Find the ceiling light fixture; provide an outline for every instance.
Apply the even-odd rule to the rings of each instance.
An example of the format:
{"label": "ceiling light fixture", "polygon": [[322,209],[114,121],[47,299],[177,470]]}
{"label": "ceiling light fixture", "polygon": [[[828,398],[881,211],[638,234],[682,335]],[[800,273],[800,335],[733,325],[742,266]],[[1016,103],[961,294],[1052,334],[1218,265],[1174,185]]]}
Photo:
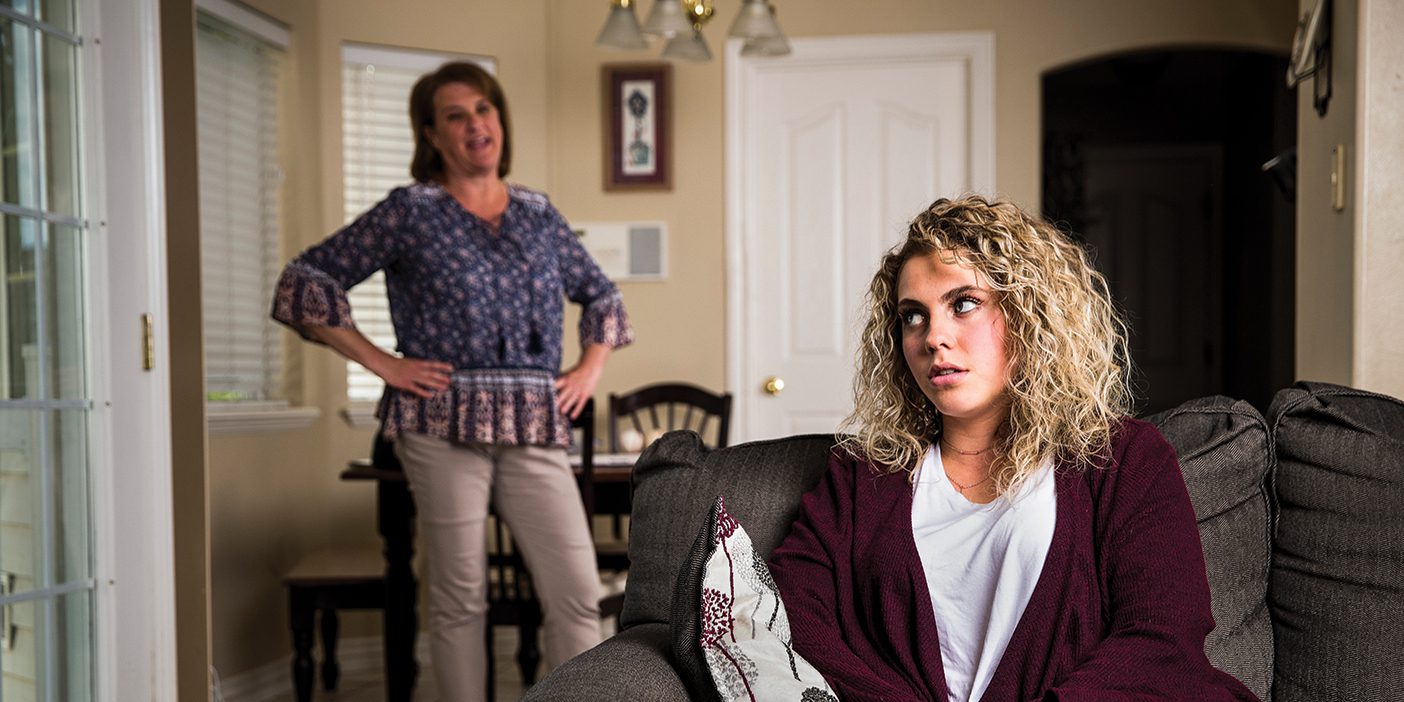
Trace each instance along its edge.
{"label": "ceiling light fixture", "polygon": [[788,55],[792,50],[787,38],[780,30],[775,17],[777,11],[773,4],[768,6],[776,33],[769,36],[759,36],[746,39],[740,53],[744,56],[766,56],[770,57]]}
{"label": "ceiling light fixture", "polygon": [[[713,57],[703,34],[703,28],[713,15],[713,0],[655,0],[646,21],[640,26],[635,9],[641,0],[611,0],[610,12],[595,42],[599,47],[628,50],[648,49],[648,37],[667,38],[662,54],[664,58],[683,61],[706,62]],[[776,22],[774,5],[768,0],[742,0],[740,11],[729,30],[729,36],[745,39],[741,54],[747,56],[782,56],[791,53],[790,44]]]}
{"label": "ceiling light fixture", "polygon": [[711,61],[712,55],[702,33],[702,28],[710,19],[714,13],[710,0],[682,0],[691,20],[692,32],[677,34],[667,42],[662,53],[664,58],[697,62]]}
{"label": "ceiling light fixture", "polygon": [[684,34],[692,30],[692,23],[680,0],[655,0],[653,7],[646,22],[643,26],[643,32],[648,35],[664,38],[671,38],[678,34]]}
{"label": "ceiling light fixture", "polygon": [[604,47],[631,50],[647,49],[648,45],[640,27],[634,8],[635,0],[612,0],[611,10],[604,26],[596,39],[596,45]]}
{"label": "ceiling light fixture", "polygon": [[731,37],[746,39],[766,38],[776,36],[781,34],[767,0],[745,0],[738,15],[731,26],[729,33]]}

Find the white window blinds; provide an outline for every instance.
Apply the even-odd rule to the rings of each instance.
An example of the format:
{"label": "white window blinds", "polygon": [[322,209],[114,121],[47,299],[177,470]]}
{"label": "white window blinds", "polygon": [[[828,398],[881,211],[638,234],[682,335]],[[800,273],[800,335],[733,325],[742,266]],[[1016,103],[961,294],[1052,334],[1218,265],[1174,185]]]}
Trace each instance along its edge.
{"label": "white window blinds", "polygon": [[[391,189],[410,182],[409,168],[415,147],[408,115],[408,102],[411,89],[419,77],[449,60],[470,60],[493,72],[495,68],[490,60],[348,44],[343,46],[343,166],[345,222],[350,222],[385,197]],[[396,338],[390,318],[383,274],[377,273],[349,292],[353,318],[360,331],[377,346],[389,350],[395,348]],[[352,401],[377,401],[384,387],[379,378],[355,362],[347,363],[348,399]]]}
{"label": "white window blinds", "polygon": [[283,51],[278,47],[233,25],[200,11],[197,22],[197,96],[202,285],[207,390],[209,401],[266,401],[281,396],[281,333],[269,317],[273,288],[281,262],[280,239],[282,170],[279,161],[279,101]]}

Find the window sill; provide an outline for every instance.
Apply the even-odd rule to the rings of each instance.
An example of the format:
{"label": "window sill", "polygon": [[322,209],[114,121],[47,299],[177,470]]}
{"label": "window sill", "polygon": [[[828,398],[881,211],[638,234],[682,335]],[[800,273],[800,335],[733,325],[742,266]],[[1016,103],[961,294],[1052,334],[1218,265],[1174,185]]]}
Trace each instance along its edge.
{"label": "window sill", "polygon": [[379,420],[374,416],[378,403],[369,401],[352,401],[339,412],[349,426],[359,429],[370,428],[375,428],[379,426]]}
{"label": "window sill", "polygon": [[227,406],[210,403],[207,407],[207,421],[210,435],[228,435],[302,430],[311,426],[321,416],[321,409],[313,407],[291,407],[284,405]]}

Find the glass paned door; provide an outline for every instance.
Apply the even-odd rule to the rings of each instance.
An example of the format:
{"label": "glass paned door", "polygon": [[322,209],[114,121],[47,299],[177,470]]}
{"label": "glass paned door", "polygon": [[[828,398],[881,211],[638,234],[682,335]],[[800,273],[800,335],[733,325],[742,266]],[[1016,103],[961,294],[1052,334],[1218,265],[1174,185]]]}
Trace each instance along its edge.
{"label": "glass paned door", "polygon": [[84,220],[79,126],[79,57],[84,45],[76,32],[74,0],[0,0],[0,277],[0,507],[0,702],[27,700],[75,702],[94,699],[92,512],[89,431],[92,406],[87,358],[88,225]]}

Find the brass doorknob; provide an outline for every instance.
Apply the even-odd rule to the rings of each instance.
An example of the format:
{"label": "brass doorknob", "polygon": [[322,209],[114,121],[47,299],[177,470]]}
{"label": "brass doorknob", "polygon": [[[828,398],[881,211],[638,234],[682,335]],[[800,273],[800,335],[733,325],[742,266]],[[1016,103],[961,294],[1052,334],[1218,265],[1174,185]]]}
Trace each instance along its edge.
{"label": "brass doorknob", "polygon": [[785,383],[783,379],[777,376],[771,376],[765,381],[763,388],[766,393],[773,396],[778,395],[785,389]]}

